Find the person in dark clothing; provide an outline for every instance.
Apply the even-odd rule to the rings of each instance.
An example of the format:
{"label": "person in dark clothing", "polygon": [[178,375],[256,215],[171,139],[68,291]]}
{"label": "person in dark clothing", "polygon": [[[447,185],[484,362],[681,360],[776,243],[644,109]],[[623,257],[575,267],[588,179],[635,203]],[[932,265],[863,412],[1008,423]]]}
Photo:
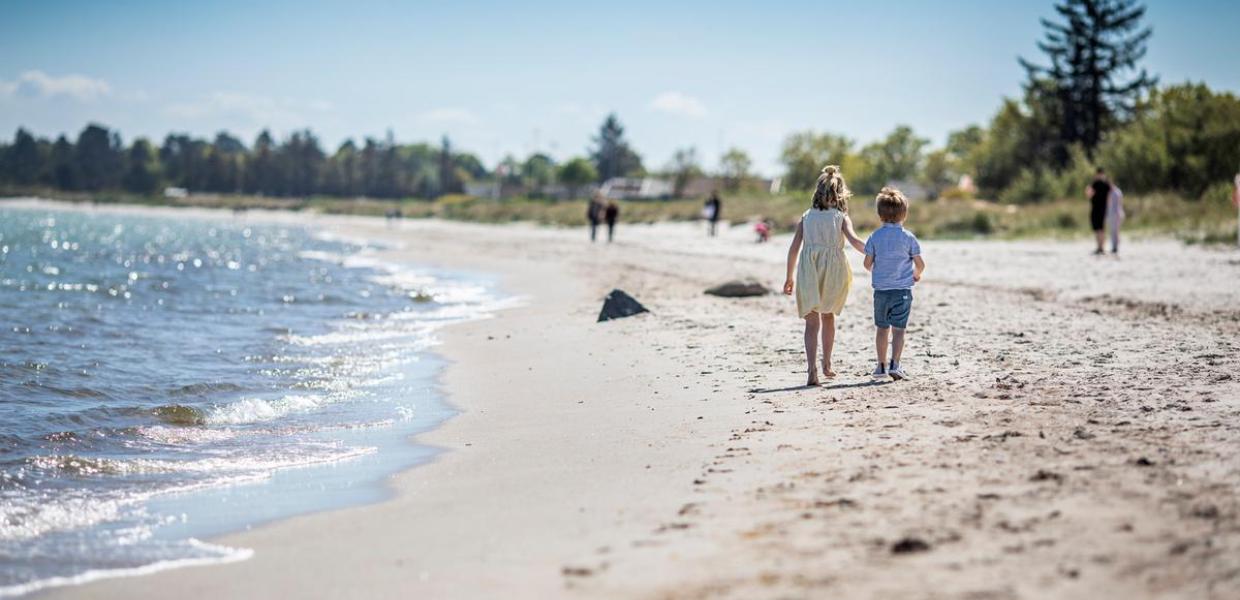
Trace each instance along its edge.
{"label": "person in dark clothing", "polygon": [[607,226],[608,236],[608,241],[610,244],[613,240],[615,226],[618,219],[619,212],[619,208],[617,204],[614,200],[609,200],[606,206],[604,215]]}
{"label": "person in dark clothing", "polygon": [[1086,189],[1086,195],[1091,203],[1090,222],[1096,238],[1096,249],[1094,254],[1099,255],[1105,254],[1104,248],[1106,219],[1109,198],[1112,191],[1112,187],[1107,178],[1104,169],[1098,168],[1093,182]]}
{"label": "person in dark clothing", "polygon": [[596,241],[597,228],[602,220],[604,211],[603,196],[601,192],[596,192],[592,197],[587,208],[587,217],[590,227],[590,239],[592,242]]}
{"label": "person in dark clothing", "polygon": [[704,214],[709,224],[709,235],[712,237],[716,236],[717,224],[721,217],[721,201],[717,192],[713,190],[711,195],[704,205]]}

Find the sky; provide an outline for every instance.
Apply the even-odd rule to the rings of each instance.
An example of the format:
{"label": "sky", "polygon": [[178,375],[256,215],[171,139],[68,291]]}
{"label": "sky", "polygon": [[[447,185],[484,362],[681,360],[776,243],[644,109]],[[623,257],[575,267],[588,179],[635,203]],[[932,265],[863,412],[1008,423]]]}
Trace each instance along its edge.
{"label": "sky", "polygon": [[[940,146],[950,131],[991,118],[1004,97],[1019,96],[1024,75],[1016,57],[1038,58],[1039,18],[1052,16],[1052,1],[979,1],[658,2],[645,0],[601,3],[528,0],[523,2],[229,1],[212,2],[0,0],[0,136],[9,139],[20,125],[41,136],[74,135],[92,121],[119,130],[127,143],[139,135],[158,141],[173,130],[206,137],[226,129],[249,143],[265,127],[278,136],[309,126],[329,152],[347,138],[384,137],[389,130],[399,142],[436,141],[444,135],[492,167],[508,153],[521,157],[540,150],[560,160],[585,153],[604,116],[615,111],[648,168],[663,168],[678,148],[695,147],[705,168],[714,169],[723,150],[737,146],[750,154],[759,173],[777,174],[780,143],[791,132],[810,129],[847,135],[864,145],[904,123]],[[1144,65],[1165,83],[1204,82],[1216,89],[1240,93],[1240,3],[1235,0],[1149,0],[1146,23],[1155,29]]]}

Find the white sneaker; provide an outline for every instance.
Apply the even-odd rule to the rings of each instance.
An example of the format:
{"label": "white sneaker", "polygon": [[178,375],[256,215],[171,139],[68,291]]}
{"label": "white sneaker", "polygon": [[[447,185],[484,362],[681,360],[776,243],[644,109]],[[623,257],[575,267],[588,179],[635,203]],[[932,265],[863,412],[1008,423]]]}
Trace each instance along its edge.
{"label": "white sneaker", "polygon": [[873,379],[877,381],[886,380],[888,376],[888,372],[885,365],[879,364],[871,375]]}
{"label": "white sneaker", "polygon": [[899,364],[895,363],[892,363],[888,370],[888,373],[892,379],[897,381],[907,379],[909,377]]}

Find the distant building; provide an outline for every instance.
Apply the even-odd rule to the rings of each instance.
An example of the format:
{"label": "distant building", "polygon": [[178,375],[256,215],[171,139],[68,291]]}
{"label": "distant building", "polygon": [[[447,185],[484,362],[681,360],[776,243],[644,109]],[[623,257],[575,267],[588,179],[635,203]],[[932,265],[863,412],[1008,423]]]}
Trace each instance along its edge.
{"label": "distant building", "polygon": [[931,197],[930,192],[926,187],[916,182],[899,180],[901,181],[889,181],[886,185],[900,190],[908,200],[925,200]]}
{"label": "distant building", "polygon": [[672,181],[649,177],[617,177],[608,180],[602,184],[600,189],[605,197],[612,199],[666,199],[672,197],[673,187]]}

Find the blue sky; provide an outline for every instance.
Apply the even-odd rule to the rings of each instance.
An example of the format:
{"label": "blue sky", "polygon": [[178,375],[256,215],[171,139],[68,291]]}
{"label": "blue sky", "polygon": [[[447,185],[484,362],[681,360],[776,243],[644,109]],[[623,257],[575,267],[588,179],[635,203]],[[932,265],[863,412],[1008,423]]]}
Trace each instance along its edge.
{"label": "blue sky", "polygon": [[[170,130],[206,136],[224,128],[250,141],[263,126],[280,135],[309,125],[330,151],[346,137],[381,136],[390,128],[400,141],[436,140],[443,134],[492,165],[504,155],[546,151],[559,158],[583,153],[604,114],[615,110],[648,167],[663,167],[676,148],[694,146],[709,169],[727,146],[748,150],[761,172],[776,173],[779,144],[788,132],[806,129],[834,131],[866,143],[905,123],[940,145],[950,130],[989,119],[1004,96],[1017,96],[1024,76],[1015,57],[1038,58],[1039,17],[1052,15],[1051,1],[837,2],[405,2],[153,2],[145,1],[73,2],[0,0],[0,136],[24,125],[40,135],[74,134],[92,120],[120,129],[126,141],[140,135],[160,140]],[[1156,29],[1145,65],[1165,82],[1203,81],[1218,89],[1240,91],[1240,4],[1234,0],[1150,0],[1146,22]]]}

